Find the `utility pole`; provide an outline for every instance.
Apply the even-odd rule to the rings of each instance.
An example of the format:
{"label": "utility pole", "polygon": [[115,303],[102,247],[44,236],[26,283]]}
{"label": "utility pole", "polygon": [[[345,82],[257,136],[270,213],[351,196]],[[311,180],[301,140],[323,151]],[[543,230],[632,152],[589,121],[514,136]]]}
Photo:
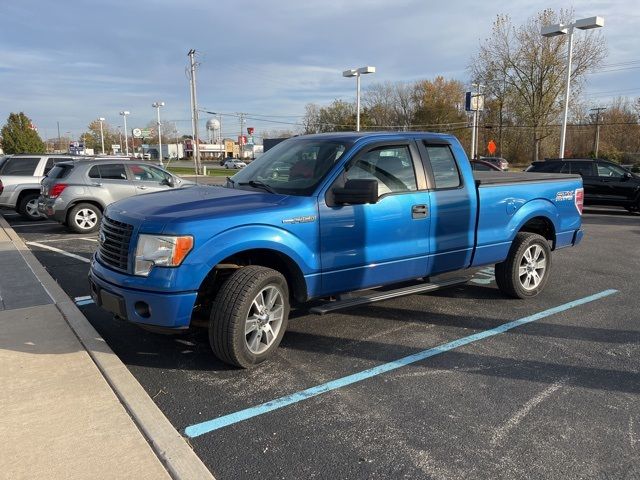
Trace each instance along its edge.
{"label": "utility pole", "polygon": [[604,107],[598,107],[590,109],[590,111],[595,111],[596,113],[596,126],[594,144],[594,157],[598,159],[599,143],[600,127],[599,120],[600,112],[606,110],[606,108]]}
{"label": "utility pole", "polygon": [[[477,83],[471,83],[472,87],[477,87],[477,94],[475,95],[472,94],[471,105],[473,112],[472,137],[471,155],[471,159],[475,159],[478,155],[479,119],[479,112],[481,105],[480,98],[481,100],[481,95],[480,90],[484,85]],[[475,98],[475,106],[474,103],[474,96]],[[482,102],[483,107],[484,102]]]}
{"label": "utility pole", "polygon": [[58,141],[57,150],[61,151],[61,142],[60,127],[59,122],[58,120],[57,125]]}
{"label": "utility pole", "polygon": [[191,49],[188,53],[190,60],[190,83],[192,115],[193,150],[194,160],[196,175],[201,174],[201,166],[199,144],[198,123],[199,123],[197,103],[196,84],[196,74],[195,49]]}
{"label": "utility pole", "polygon": [[244,113],[239,113],[240,125],[240,134],[238,139],[239,151],[239,159],[242,159],[244,150],[243,137],[244,115]]}

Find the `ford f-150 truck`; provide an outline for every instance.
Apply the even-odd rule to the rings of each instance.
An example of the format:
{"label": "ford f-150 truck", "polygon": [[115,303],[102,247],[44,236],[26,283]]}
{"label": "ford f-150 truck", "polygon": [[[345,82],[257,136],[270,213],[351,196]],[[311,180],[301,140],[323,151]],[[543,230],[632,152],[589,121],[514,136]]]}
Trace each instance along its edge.
{"label": "ford f-150 truck", "polygon": [[459,142],[452,135],[407,132],[399,133],[347,133],[298,136],[281,143],[226,181],[225,187],[201,186],[134,197],[111,204],[105,211],[99,235],[99,247],[92,260],[89,277],[94,302],[118,317],[150,328],[187,329],[198,314],[207,319],[210,344],[215,355],[229,364],[245,367],[264,361],[275,351],[285,332],[291,305],[311,304],[316,314],[400,295],[432,290],[466,280],[440,274],[495,264],[496,284],[507,295],[520,298],[533,297],[543,290],[551,272],[551,251],[577,244],[582,239],[581,220],[583,193],[581,177],[575,175],[490,172],[474,172]]}

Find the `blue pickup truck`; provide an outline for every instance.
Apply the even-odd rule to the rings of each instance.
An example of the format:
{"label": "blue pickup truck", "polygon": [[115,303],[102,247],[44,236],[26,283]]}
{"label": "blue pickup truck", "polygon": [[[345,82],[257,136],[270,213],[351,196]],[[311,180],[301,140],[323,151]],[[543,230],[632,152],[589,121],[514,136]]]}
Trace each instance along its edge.
{"label": "blue pickup truck", "polygon": [[[392,133],[349,133],[297,136],[279,144],[218,187],[202,186],[150,194],[116,202],[106,209],[99,234],[99,247],[90,264],[90,286],[95,303],[119,317],[149,328],[181,330],[190,327],[193,318],[206,318],[212,350],[222,361],[245,368],[263,361],[273,354],[285,332],[291,306],[307,306],[312,312],[321,313],[401,295],[428,291],[466,281],[471,268],[495,264],[496,284],[506,295],[519,298],[533,297],[543,290],[551,272],[551,251],[574,245],[581,241],[582,181],[578,175],[493,172],[473,172],[459,141],[451,135],[412,132]],[[465,275],[456,278],[449,272],[464,271]]]}

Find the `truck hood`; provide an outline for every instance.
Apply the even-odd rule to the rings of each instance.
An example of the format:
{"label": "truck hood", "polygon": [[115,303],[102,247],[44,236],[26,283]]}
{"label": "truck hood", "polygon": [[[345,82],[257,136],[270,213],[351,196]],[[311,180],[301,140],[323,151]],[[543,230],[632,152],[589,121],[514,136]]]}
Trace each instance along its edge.
{"label": "truck hood", "polygon": [[264,192],[212,186],[192,186],[177,189],[130,197],[114,203],[109,206],[105,212],[107,216],[116,217],[122,221],[137,224],[148,221],[155,223],[183,222],[216,217],[218,218],[232,216],[249,211],[253,213],[266,209],[271,209],[279,205],[288,196]]}

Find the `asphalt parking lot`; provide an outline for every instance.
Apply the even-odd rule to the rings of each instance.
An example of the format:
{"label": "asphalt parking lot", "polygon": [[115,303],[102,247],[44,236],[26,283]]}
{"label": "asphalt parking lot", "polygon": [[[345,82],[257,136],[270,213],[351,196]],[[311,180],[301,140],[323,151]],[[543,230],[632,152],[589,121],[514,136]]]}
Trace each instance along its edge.
{"label": "asphalt parking lot", "polygon": [[176,336],[157,335],[116,320],[91,303],[86,278],[91,254],[97,248],[96,235],[70,235],[61,225],[48,221],[26,222],[12,212],[2,212],[47,270],[57,280],[173,424],[218,479],[249,478],[373,478],[494,479],[533,478],[640,479],[640,297],[639,266],[640,217],[621,210],[587,209],[584,216],[585,239],[580,246],[554,253],[552,277],[543,295],[528,301],[506,299],[496,288],[490,268],[479,271],[470,284],[428,294],[410,296],[322,316],[296,311],[276,358],[251,370],[233,370],[212,357],[204,330]]}

